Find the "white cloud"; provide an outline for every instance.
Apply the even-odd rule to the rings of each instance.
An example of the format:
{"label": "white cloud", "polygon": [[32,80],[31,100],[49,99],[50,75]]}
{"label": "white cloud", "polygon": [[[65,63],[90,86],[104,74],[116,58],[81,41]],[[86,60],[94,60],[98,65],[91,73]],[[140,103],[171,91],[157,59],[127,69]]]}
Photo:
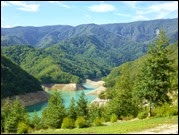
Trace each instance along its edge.
{"label": "white cloud", "polygon": [[116,10],[115,9],[115,7],[114,6],[109,4],[101,3],[102,4],[90,6],[89,9],[90,11],[97,12],[108,12]]}
{"label": "white cloud", "polygon": [[11,28],[14,27],[8,24],[4,25],[1,25],[2,28]]}
{"label": "white cloud", "polygon": [[1,5],[2,7],[9,6],[9,4],[5,1],[1,1]]}
{"label": "white cloud", "polygon": [[38,11],[40,5],[38,4],[29,4],[29,2],[19,1],[8,1],[8,5],[9,4],[13,5],[18,6],[18,9],[21,10],[25,11],[34,12]]}
{"label": "white cloud", "polygon": [[155,17],[154,19],[160,19],[165,17],[172,12],[177,11],[178,13],[178,1],[173,1],[175,2],[166,3],[162,3],[150,6],[145,8],[146,9],[136,11],[137,14],[140,15],[148,15],[152,14],[156,16]]}
{"label": "white cloud", "polygon": [[136,8],[136,4],[141,1],[122,1],[123,3],[132,8]]}
{"label": "white cloud", "polygon": [[63,3],[63,1],[48,1],[48,2],[53,4],[57,4],[62,7],[67,8],[72,8],[70,6]]}

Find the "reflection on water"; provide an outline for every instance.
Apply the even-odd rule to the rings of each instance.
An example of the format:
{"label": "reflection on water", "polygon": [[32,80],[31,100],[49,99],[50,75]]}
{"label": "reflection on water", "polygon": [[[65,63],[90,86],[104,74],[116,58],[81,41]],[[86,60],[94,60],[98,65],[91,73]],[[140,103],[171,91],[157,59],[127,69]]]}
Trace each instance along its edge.
{"label": "reflection on water", "polygon": [[[78,90],[80,91],[60,91],[64,102],[65,107],[67,108],[69,105],[72,97],[76,100],[74,101],[78,101],[79,97],[80,97],[81,93],[83,90]],[[47,106],[47,102],[41,102],[43,103],[39,103],[31,106],[26,107],[26,108],[29,113],[30,117],[32,117],[34,113],[34,111],[36,111],[39,117],[40,115],[41,117],[42,110]],[[83,87],[84,85],[87,89],[84,90],[84,93],[87,93],[91,91],[97,89],[95,88],[94,88],[88,84],[83,84]],[[90,102],[96,98],[98,96],[94,95],[85,95],[88,102]],[[53,90],[49,92],[50,93],[54,92],[53,91]]]}

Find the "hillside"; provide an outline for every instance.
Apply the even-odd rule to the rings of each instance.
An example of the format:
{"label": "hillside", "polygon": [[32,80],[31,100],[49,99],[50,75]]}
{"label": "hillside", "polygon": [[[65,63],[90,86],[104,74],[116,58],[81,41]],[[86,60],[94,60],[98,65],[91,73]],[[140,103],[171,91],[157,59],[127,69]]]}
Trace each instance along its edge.
{"label": "hillside", "polygon": [[156,31],[162,27],[171,40],[171,44],[178,39],[178,18],[174,19],[166,19],[126,23],[108,24],[101,25],[91,24],[83,24],[75,27],[71,26],[63,25],[36,27],[23,27],[5,28],[1,28],[1,46],[3,55],[7,56],[30,74],[37,78],[41,83],[66,83],[73,82],[78,83],[87,78],[91,79],[104,77],[109,73],[112,68],[120,65],[126,62],[134,60],[144,55],[150,42],[156,38]]}
{"label": "hillside", "polygon": [[20,45],[26,44],[34,47],[41,48],[45,48],[52,45],[60,42],[64,40],[82,36],[86,35],[90,36],[92,35],[96,37],[101,43],[106,44],[110,43],[109,44],[117,45],[114,41],[117,37],[118,41],[120,41],[119,39],[132,41],[137,42],[146,42],[154,39],[156,35],[156,30],[163,28],[167,33],[167,34],[172,40],[172,42],[176,41],[176,39],[178,36],[178,18],[174,18],[176,19],[163,19],[147,21],[142,21],[127,23],[105,24],[104,25],[88,24],[79,25],[75,27],[71,26],[63,25],[50,26],[36,27],[23,27],[5,28],[1,28],[1,44],[4,46],[22,44]]}
{"label": "hillside", "polygon": [[[134,84],[136,79],[136,78],[139,71],[143,65],[145,60],[146,59],[148,55],[144,55],[144,56],[137,59],[133,61],[124,63],[120,66],[114,68],[107,77],[104,78],[105,82],[105,86],[109,88],[116,87],[114,86],[118,84],[117,83],[122,73],[123,74],[124,72],[128,72],[130,73],[129,76],[131,81],[132,79]],[[173,60],[172,66],[175,70],[175,73],[173,74],[172,83],[173,89],[177,90],[178,88],[178,80],[177,82],[178,74],[178,42],[177,42],[173,44],[168,46],[167,48],[169,52],[168,57],[168,58]]]}
{"label": "hillside", "polygon": [[9,59],[2,55],[1,56],[1,99],[6,97],[10,97],[16,95],[28,93],[32,92],[43,91],[40,85],[39,81],[32,76],[30,75],[22,69],[15,64],[10,61]]}

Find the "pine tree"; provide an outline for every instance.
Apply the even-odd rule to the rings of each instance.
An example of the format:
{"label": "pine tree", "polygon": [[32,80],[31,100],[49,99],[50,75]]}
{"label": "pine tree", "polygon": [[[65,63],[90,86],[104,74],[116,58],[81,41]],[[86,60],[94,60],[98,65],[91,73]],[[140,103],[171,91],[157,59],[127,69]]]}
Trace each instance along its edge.
{"label": "pine tree", "polygon": [[88,114],[88,112],[87,103],[88,103],[86,99],[85,100],[85,95],[84,90],[81,94],[79,99],[77,103],[77,116],[82,116],[86,118],[87,118]]}
{"label": "pine tree", "polygon": [[168,54],[166,47],[167,46],[169,45],[169,40],[166,36],[163,30],[160,30],[159,34],[154,44],[152,44],[148,51],[148,57],[143,67],[139,76],[138,77],[138,82],[136,86],[136,89],[135,94],[137,95],[138,99],[146,100],[148,102],[149,106],[149,116],[151,116],[151,111],[152,107],[156,106],[161,105],[166,102],[169,102],[170,100],[167,94],[170,87],[170,76],[173,69],[171,66],[171,62],[173,62],[167,58],[167,52]]}
{"label": "pine tree", "polygon": [[2,108],[3,123],[4,131],[8,133],[16,133],[17,131],[17,127],[19,122],[23,122],[27,124],[28,126],[29,122],[28,115],[26,111],[24,106],[20,103],[18,99],[16,99],[11,105],[9,100],[8,99],[5,103]]}
{"label": "pine tree", "polygon": [[50,96],[50,97],[48,101],[48,105],[42,113],[42,116],[43,126],[47,127],[56,128],[60,128],[64,117],[66,116],[66,112],[65,107],[63,103],[63,101],[60,93],[56,92],[54,93]]}
{"label": "pine tree", "polygon": [[73,99],[72,97],[69,108],[68,109],[68,117],[74,120],[76,120],[77,114],[76,113],[76,109],[74,97]]}
{"label": "pine tree", "polygon": [[134,101],[132,95],[132,89],[133,83],[131,79],[130,78],[129,73],[126,69],[126,67],[123,67],[121,70],[121,72],[120,76],[116,81],[116,85],[113,87],[113,91],[115,94],[112,100],[109,101],[108,109],[110,114],[114,113],[118,115],[119,116],[138,115],[136,114],[138,109],[137,106]]}

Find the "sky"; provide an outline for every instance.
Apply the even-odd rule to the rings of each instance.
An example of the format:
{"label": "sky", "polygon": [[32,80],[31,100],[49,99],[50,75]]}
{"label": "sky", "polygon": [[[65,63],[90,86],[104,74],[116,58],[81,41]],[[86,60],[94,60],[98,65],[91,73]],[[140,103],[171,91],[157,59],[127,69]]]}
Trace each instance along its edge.
{"label": "sky", "polygon": [[178,1],[1,1],[1,27],[6,28],[18,26],[35,26],[58,25],[66,25],[77,26],[77,25],[93,23],[97,24],[120,23],[124,23],[136,21],[152,20],[157,19],[161,19],[178,18]]}

